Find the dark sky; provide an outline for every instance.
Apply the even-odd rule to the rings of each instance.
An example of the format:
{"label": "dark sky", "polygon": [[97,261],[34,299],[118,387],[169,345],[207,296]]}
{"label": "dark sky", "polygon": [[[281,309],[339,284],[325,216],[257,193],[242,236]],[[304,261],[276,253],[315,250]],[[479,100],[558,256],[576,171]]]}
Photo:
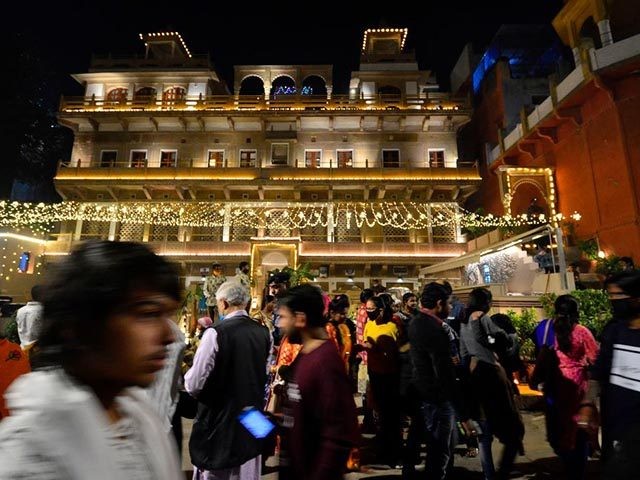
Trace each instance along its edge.
{"label": "dark sky", "polygon": [[[14,17],[13,28],[27,30],[33,38],[37,52],[60,81],[51,88],[67,95],[78,95],[81,91],[67,76],[71,73],[87,71],[91,53],[141,53],[143,46],[137,33],[170,30],[176,30],[181,33],[192,53],[209,53],[220,74],[228,81],[232,80],[233,64],[334,64],[334,92],[344,91],[348,85],[349,72],[357,67],[363,31],[369,27],[409,27],[406,49],[415,49],[420,68],[435,70],[441,84],[447,86],[449,73],[465,43],[472,41],[479,49],[487,44],[499,26],[504,23],[549,23],[562,5],[562,0],[546,0],[526,3],[513,0],[455,1],[415,0],[411,1],[379,0],[368,2],[341,1],[253,2],[211,0],[207,2],[186,1],[156,2],[142,0],[78,1],[23,2],[25,11]],[[383,10],[376,5],[387,5]]]}

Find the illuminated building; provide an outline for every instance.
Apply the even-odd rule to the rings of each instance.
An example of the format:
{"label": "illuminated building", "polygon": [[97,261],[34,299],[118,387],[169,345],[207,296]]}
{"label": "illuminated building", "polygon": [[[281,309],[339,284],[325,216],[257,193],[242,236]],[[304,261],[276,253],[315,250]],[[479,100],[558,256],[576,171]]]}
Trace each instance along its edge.
{"label": "illuminated building", "polygon": [[[484,187],[466,204],[470,210],[480,206],[496,215],[517,214],[526,211],[534,197],[546,211],[581,212],[581,221],[575,225],[575,235],[582,240],[595,238],[604,253],[633,257],[638,263],[640,248],[640,81],[640,10],[635,0],[567,0],[552,23],[557,34],[556,43],[562,42],[569,68],[545,69],[554,55],[555,45],[527,44],[523,41],[528,27],[524,27],[522,36],[511,35],[518,47],[499,51],[489,48],[477,64],[468,50],[464,52],[452,74],[453,92],[462,95],[467,92],[474,97],[473,119],[460,134],[461,153],[481,157],[480,169]],[[536,69],[523,71],[521,60],[537,53]],[[556,184],[549,182],[549,168]]]}
{"label": "illuminated building", "polygon": [[178,32],[140,34],[146,54],[138,58],[94,57],[89,73],[73,75],[86,88],[83,98],[62,98],[58,120],[76,131],[72,158],[59,167],[55,186],[65,200],[78,202],[90,209],[100,206],[105,214],[63,223],[59,239],[45,248],[48,257],[66,253],[74,242],[95,238],[149,242],[159,253],[170,256],[184,265],[188,281],[200,279],[201,271],[215,261],[223,263],[226,275],[233,275],[238,261],[251,259],[258,286],[271,268],[308,263],[318,272],[317,282],[329,291],[370,286],[372,279],[414,287],[418,268],[462,253],[466,250],[455,216],[461,203],[478,188],[480,179],[474,160],[458,158],[455,131],[471,118],[467,101],[440,92],[431,71],[419,70],[414,54],[404,51],[407,29],[369,29],[363,35],[360,69],[352,73],[348,92],[334,92],[331,65],[280,65],[236,66],[233,92],[220,80],[207,56],[193,55]]}

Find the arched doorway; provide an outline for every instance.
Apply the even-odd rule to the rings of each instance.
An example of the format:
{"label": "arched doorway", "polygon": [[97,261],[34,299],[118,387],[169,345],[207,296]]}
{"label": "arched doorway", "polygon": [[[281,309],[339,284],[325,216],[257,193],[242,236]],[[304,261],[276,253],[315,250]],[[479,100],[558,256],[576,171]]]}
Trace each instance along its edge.
{"label": "arched doorway", "polygon": [[511,214],[515,216],[517,215],[526,214],[534,215],[543,214],[548,217],[550,214],[550,209],[543,190],[538,183],[533,180],[527,179],[524,179],[514,182],[512,193],[511,206]]}
{"label": "arched doorway", "polygon": [[292,78],[286,75],[281,75],[272,82],[272,86],[270,94],[272,98],[277,98],[278,96],[289,95],[294,95],[298,93],[295,82]]}
{"label": "arched doorway", "polygon": [[186,92],[185,88],[181,87],[173,87],[166,90],[163,95],[163,103],[170,106],[173,105],[178,105],[184,103],[186,96]]}
{"label": "arched doorway", "polygon": [[326,83],[324,79],[317,75],[310,75],[304,79],[302,84],[302,88],[300,92],[301,95],[318,96],[322,96],[326,97],[327,93]]}
{"label": "arched doorway", "polygon": [[239,95],[243,95],[258,96],[264,94],[264,84],[263,80],[259,77],[254,75],[249,76],[244,78],[241,82],[239,91]]}

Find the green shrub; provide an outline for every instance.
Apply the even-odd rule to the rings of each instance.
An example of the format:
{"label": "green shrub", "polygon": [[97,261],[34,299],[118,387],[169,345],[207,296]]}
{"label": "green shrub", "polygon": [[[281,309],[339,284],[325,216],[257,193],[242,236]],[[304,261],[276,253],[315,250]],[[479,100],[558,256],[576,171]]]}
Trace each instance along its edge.
{"label": "green shrub", "polygon": [[[605,325],[612,319],[611,305],[606,292],[602,290],[585,289],[587,290],[576,290],[569,293],[577,299],[580,305],[579,314],[579,319],[580,323],[590,329],[596,338],[599,338]],[[554,305],[557,295],[553,293],[549,293],[539,297],[545,313],[545,317],[552,318],[554,314]]]}
{"label": "green shrub", "polygon": [[20,339],[18,334],[18,330],[16,318],[16,313],[14,313],[9,319],[6,323],[4,329],[4,334],[6,338],[10,341],[14,343],[20,344]]}
{"label": "green shrub", "polygon": [[538,324],[539,320],[535,308],[530,308],[528,309],[524,309],[519,313],[509,309],[506,313],[511,319],[520,341],[520,355],[525,360],[535,360],[535,347],[532,339],[532,335],[534,330]]}

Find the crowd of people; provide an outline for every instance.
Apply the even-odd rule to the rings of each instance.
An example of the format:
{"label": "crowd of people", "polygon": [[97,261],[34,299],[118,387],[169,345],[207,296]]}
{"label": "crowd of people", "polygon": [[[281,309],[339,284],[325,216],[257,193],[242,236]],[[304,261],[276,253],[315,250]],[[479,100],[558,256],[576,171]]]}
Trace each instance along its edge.
{"label": "crowd of people", "polygon": [[[194,418],[188,449],[196,480],[258,480],[268,457],[278,457],[280,479],[339,479],[347,472],[361,469],[362,432],[375,433],[375,463],[402,470],[402,478],[452,479],[455,447],[466,442],[466,454],[479,457],[485,479],[508,479],[518,455],[524,454],[525,427],[520,412],[514,374],[524,369],[519,359],[519,339],[507,315],[491,314],[493,297],[487,288],[474,288],[463,304],[446,281],[430,283],[397,299],[380,287],[362,290],[357,306],[345,294],[330,296],[311,283],[291,287],[282,271],[271,277],[259,310],[252,311],[247,262],[240,265],[235,278],[226,279],[216,264],[204,287],[208,315],[198,320],[197,348],[184,372],[185,338],[175,321],[183,294],[175,267],[140,243],[104,242],[83,243],[53,269],[46,283],[32,290],[32,299],[17,315],[21,346],[0,338],[0,479],[184,479],[181,469],[182,417]],[[640,273],[628,271],[606,280],[614,317],[598,340],[579,321],[580,304],[570,294],[557,297],[554,317],[541,321],[534,333],[538,359],[528,384],[543,392],[548,442],[565,465],[568,479],[584,479],[588,457],[599,454],[605,479],[631,478],[640,468],[635,448],[640,445]],[[492,444],[495,437],[503,446],[500,460],[494,463]],[[354,398],[362,398],[361,422]],[[426,453],[424,472],[417,468]]]}

